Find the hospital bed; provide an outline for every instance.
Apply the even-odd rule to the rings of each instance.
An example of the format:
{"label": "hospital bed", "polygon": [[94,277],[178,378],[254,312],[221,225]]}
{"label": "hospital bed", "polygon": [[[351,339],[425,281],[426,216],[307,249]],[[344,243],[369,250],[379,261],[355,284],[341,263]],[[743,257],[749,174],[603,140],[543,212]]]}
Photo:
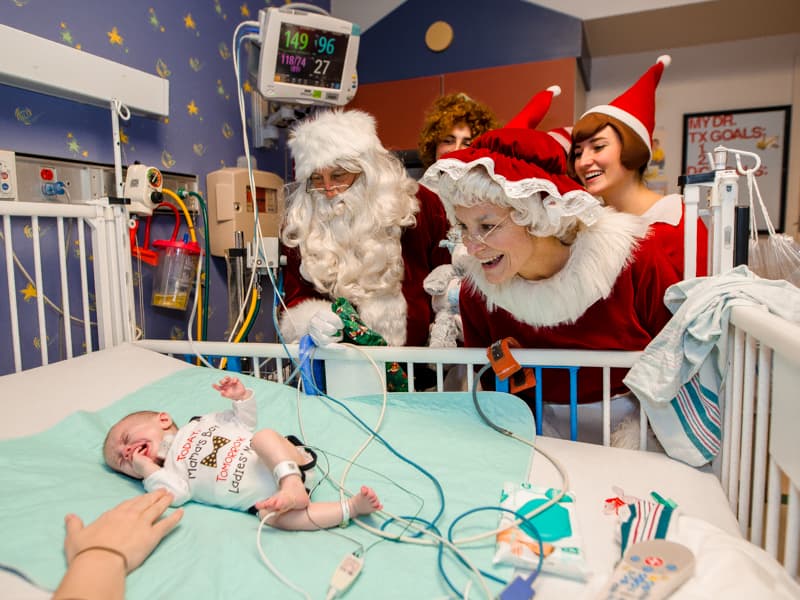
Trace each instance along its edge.
{"label": "hospital bed", "polygon": [[[447,498],[462,509],[499,495],[500,478],[527,480],[539,486],[561,488],[566,472],[584,555],[592,575],[587,582],[544,574],[535,583],[537,598],[592,597],[609,576],[619,555],[617,518],[602,513],[608,499],[620,493],[647,499],[654,490],[680,507],[686,543],[696,551],[697,573],[674,597],[739,597],[771,580],[776,597],[796,597],[800,535],[800,457],[792,430],[800,417],[795,399],[800,382],[800,328],[757,309],[737,308],[732,310],[727,377],[723,407],[723,449],[708,469],[694,469],[661,453],[608,447],[611,408],[609,368],[629,368],[639,353],[588,352],[524,349],[513,353],[522,364],[597,367],[604,369],[606,396],[600,408],[598,444],[536,436],[534,452],[486,428],[473,413],[469,394],[444,391],[445,369],[464,364],[468,387],[473,383],[473,368],[487,362],[482,349],[356,348],[320,349],[313,358],[324,363],[329,395],[370,412],[382,398],[366,354],[379,364],[398,360],[407,366],[412,398],[400,395],[389,403],[388,421],[394,410],[433,428],[425,436],[439,439],[392,438],[415,462],[443,469],[434,456],[456,439],[463,416],[465,431],[474,432],[477,455],[487,454],[487,466],[475,472],[469,464],[457,465],[464,482],[449,474],[460,496]],[[116,498],[102,486],[82,491],[80,485],[65,487],[63,501],[34,512],[14,494],[9,464],[25,462],[7,451],[32,439],[45,441],[67,421],[82,419],[101,432],[115,411],[174,380],[189,389],[187,403],[216,373],[195,363],[194,356],[241,358],[254,382],[262,381],[294,410],[295,399],[302,404],[296,413],[319,418],[310,398],[283,384],[295,369],[299,348],[274,344],[135,340],[130,322],[131,276],[125,257],[127,216],[115,207],[0,203],[4,277],[0,282],[0,309],[11,314],[11,328],[1,334],[9,374],[0,377],[0,460],[4,460],[0,514],[5,514],[4,529],[27,518],[48,523],[50,528],[31,537],[2,535],[0,585],[8,598],[46,598],[54,575],[38,577],[39,566],[8,558],[31,553],[59,567],[63,514],[73,510],[89,520]],[[433,554],[417,559],[417,549],[384,542],[367,552],[365,570],[349,597],[455,597],[441,582]],[[343,552],[332,534],[277,535],[269,531],[262,534],[268,557],[290,576],[299,555],[312,597],[323,597],[325,583]],[[236,568],[238,585],[252,584],[285,598],[292,594],[259,560],[254,540],[258,521],[237,513],[221,543],[244,553],[247,567]],[[158,596],[146,580],[165,562],[171,565],[170,579],[184,580],[190,577],[170,561],[179,536],[171,536],[129,580],[129,598]],[[511,420],[524,438],[534,439],[534,422],[527,422],[514,397],[490,393],[482,398],[486,411]],[[338,415],[335,428],[308,421],[331,435],[325,441],[335,447],[342,437],[367,436]],[[414,365],[431,364],[436,374],[435,391],[413,390]],[[470,571],[448,565],[461,593],[485,598],[481,584],[465,584]],[[84,459],[93,470],[102,470],[98,455],[77,458],[65,451],[66,463],[45,472],[54,478]],[[366,469],[393,471],[395,459],[371,455],[360,474],[369,479]],[[116,495],[134,494],[136,487],[109,472],[103,474]],[[497,487],[468,496],[465,492],[478,474]],[[225,590],[215,587],[218,578],[209,574],[202,581],[211,596],[225,597]],[[193,505],[199,521],[226,511]],[[189,520],[176,532],[191,539],[197,549],[205,541],[191,535]],[[28,302],[16,300],[29,283],[37,290]],[[427,407],[441,407],[439,419],[428,416]],[[386,435],[408,435],[390,423]],[[22,350],[38,337],[33,356]],[[54,247],[39,234],[53,231]],[[480,559],[491,558],[493,548],[483,549]],[[386,485],[389,504],[396,489]],[[31,583],[20,574],[38,574]],[[89,440],[87,448],[97,448],[100,442]],[[407,565],[419,570],[411,577]],[[352,397],[360,392],[369,400]]]}

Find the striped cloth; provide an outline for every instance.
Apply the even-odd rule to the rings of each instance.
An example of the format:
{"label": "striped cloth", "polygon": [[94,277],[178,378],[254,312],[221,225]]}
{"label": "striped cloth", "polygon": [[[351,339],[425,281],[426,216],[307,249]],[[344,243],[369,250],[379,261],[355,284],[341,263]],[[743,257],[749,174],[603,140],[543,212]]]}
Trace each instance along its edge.
{"label": "striped cloth", "polygon": [[666,290],[664,302],[674,316],[648,346],[623,381],[640,401],[646,412],[654,432],[668,455],[694,466],[703,466],[717,455],[721,446],[721,413],[718,395],[725,374],[727,351],[727,334],[731,308],[735,306],[760,306],[789,321],[800,322],[800,289],[785,281],[766,280],[755,275],[745,266],[739,266],[720,276],[695,278],[677,283]]}
{"label": "striped cloth", "polygon": [[627,547],[638,542],[654,539],[666,539],[671,519],[673,515],[674,509],[663,504],[646,500],[638,500],[620,509],[621,556],[625,554]]}

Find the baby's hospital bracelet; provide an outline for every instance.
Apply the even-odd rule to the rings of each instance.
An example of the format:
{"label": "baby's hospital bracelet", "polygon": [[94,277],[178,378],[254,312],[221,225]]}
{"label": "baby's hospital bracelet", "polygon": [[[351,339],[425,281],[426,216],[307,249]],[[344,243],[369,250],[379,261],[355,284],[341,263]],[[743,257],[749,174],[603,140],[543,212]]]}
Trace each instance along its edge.
{"label": "baby's hospital bracelet", "polygon": [[118,556],[122,559],[124,568],[126,575],[128,572],[128,563],[126,555],[121,551],[117,549],[111,547],[100,545],[94,545],[83,549],[77,552],[73,557],[73,561],[79,556],[84,553],[89,551],[96,550],[100,550],[114,554]]}

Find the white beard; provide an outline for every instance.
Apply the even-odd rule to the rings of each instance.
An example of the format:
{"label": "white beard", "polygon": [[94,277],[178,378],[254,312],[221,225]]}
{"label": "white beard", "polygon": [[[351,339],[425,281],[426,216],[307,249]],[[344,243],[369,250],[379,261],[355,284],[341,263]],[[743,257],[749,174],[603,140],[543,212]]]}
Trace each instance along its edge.
{"label": "white beard", "polygon": [[403,229],[398,225],[382,225],[364,198],[363,190],[357,185],[329,200],[321,194],[312,194],[315,218],[306,238],[299,243],[302,260],[300,270],[302,276],[313,284],[318,291],[332,298],[344,297],[354,305],[364,323],[382,335],[391,346],[405,344],[407,307],[402,291],[404,268],[400,239]]}

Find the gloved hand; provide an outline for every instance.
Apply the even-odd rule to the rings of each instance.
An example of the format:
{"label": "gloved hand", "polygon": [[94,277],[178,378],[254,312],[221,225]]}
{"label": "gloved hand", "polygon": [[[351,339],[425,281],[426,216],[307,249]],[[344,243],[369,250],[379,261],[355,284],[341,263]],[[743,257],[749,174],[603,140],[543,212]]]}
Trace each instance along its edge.
{"label": "gloved hand", "polygon": [[313,315],[309,323],[308,333],[318,347],[323,347],[342,340],[343,336],[342,331],[344,325],[340,317],[330,309],[322,309]]}

